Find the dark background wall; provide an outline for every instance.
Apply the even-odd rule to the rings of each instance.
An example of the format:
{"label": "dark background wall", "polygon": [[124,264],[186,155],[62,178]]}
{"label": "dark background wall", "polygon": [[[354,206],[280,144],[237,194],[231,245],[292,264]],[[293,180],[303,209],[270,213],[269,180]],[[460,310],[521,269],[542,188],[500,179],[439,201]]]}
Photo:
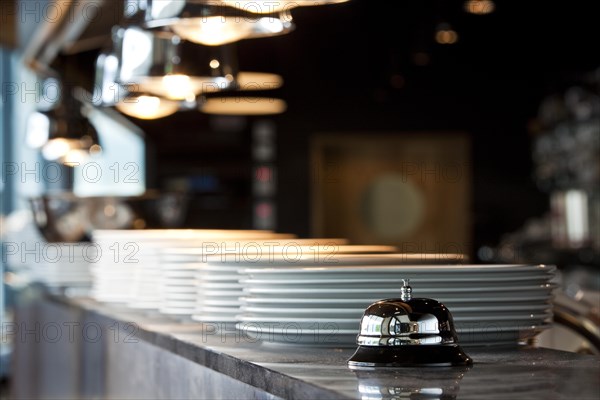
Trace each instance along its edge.
{"label": "dark background wall", "polygon": [[[354,0],[338,6],[297,9],[294,13],[297,29],[288,36],[241,42],[238,46],[241,69],[276,72],[283,76],[287,83],[276,94],[288,101],[289,109],[285,114],[272,118],[277,124],[279,182],[278,207],[278,230],[305,235],[310,233],[310,209],[309,142],[314,133],[333,132],[405,132],[466,131],[472,139],[474,248],[497,242],[502,234],[518,228],[526,218],[544,213],[547,209],[547,195],[537,189],[532,178],[530,126],[542,99],[600,65],[600,52],[596,50],[597,17],[588,1],[558,2],[536,1],[517,2],[497,1],[495,13],[482,16],[465,14],[462,1],[390,1]],[[250,170],[250,135],[252,118],[236,129],[223,130],[209,117],[197,112],[186,112],[153,122],[133,121],[146,131],[156,155],[156,185],[162,187],[167,179],[175,176],[216,174],[220,184],[205,192],[197,192],[192,203],[189,226],[251,227]],[[449,23],[458,32],[459,40],[455,45],[439,45],[434,40],[435,27],[442,22]],[[75,56],[80,70],[91,71],[95,51]]]}

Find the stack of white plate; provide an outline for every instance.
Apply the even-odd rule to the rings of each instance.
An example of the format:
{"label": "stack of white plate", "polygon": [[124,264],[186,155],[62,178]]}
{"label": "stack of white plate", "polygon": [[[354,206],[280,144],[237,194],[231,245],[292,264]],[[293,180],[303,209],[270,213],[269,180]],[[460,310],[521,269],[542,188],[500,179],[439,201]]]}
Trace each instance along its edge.
{"label": "stack of white plate", "polygon": [[[277,236],[267,239],[237,240],[224,240],[217,243],[206,243],[196,248],[166,248],[161,250],[161,267],[164,273],[161,289],[162,303],[160,311],[166,314],[175,314],[181,317],[192,317],[199,321],[214,321],[212,315],[223,307],[240,307],[238,298],[241,291],[241,286],[238,281],[238,275],[236,271],[218,270],[213,274],[209,272],[205,274],[207,260],[214,257],[220,260],[243,260],[248,261],[266,259],[277,254],[295,254],[299,249],[303,248],[305,252],[326,248],[332,253],[348,242],[344,239],[293,239]],[[207,308],[202,307],[206,292],[217,297],[218,301]],[[204,280],[204,275],[212,275],[210,281]]]}
{"label": "stack of white plate", "polygon": [[97,251],[96,247],[89,243],[37,243],[35,254],[25,254],[25,257],[36,261],[30,263],[30,277],[32,281],[40,282],[52,288],[76,287],[83,288],[90,287],[92,283],[92,277],[90,273],[90,263],[97,259]]}
{"label": "stack of white plate", "polygon": [[[160,305],[160,293],[161,271],[159,263],[159,249],[166,246],[199,246],[205,242],[219,241],[226,238],[236,237],[249,238],[265,238],[272,237],[273,233],[268,231],[208,230],[95,230],[92,235],[93,240],[102,253],[98,261],[92,264],[93,284],[92,297],[99,301],[108,302],[126,303],[129,307],[144,309],[157,309]],[[282,235],[287,238],[293,235]]]}
{"label": "stack of white plate", "polygon": [[[335,265],[348,257],[364,263],[365,258],[381,263],[396,263],[395,258],[382,253],[390,253],[396,251],[396,247],[386,246],[372,246],[346,245],[334,243],[331,239],[307,239],[303,241],[296,241],[283,246],[271,248],[271,252],[260,254],[253,253],[245,254],[243,258],[238,255],[216,256],[209,257],[204,264],[200,265],[197,276],[198,292],[197,312],[191,317],[198,322],[220,322],[233,324],[238,321],[235,317],[240,313],[241,299],[244,293],[245,282],[240,282],[240,271],[248,267],[265,268],[276,266],[280,268],[301,265]],[[357,260],[357,254],[363,255]]]}
{"label": "stack of white plate", "polygon": [[294,236],[290,234],[262,233],[257,235],[252,231],[244,233],[239,232],[228,237],[219,237],[179,243],[167,242],[156,248],[159,253],[160,267],[159,290],[155,292],[159,306],[159,311],[164,314],[182,317],[189,317],[195,312],[197,300],[198,284],[196,275],[199,267],[207,256],[230,252],[237,253],[245,251],[254,251],[261,246],[267,248],[281,242],[295,241],[300,239],[290,239]]}
{"label": "stack of white plate", "polygon": [[355,346],[361,317],[367,305],[381,299],[398,298],[402,279],[410,279],[414,297],[432,298],[445,304],[452,313],[460,343],[466,345],[503,346],[516,344],[521,340],[531,337],[545,329],[552,316],[550,305],[555,267],[540,265],[452,265],[446,266],[418,265],[373,266],[365,262],[364,265],[272,268],[246,268],[242,271],[245,294],[237,327],[253,338],[273,343],[320,345]]}

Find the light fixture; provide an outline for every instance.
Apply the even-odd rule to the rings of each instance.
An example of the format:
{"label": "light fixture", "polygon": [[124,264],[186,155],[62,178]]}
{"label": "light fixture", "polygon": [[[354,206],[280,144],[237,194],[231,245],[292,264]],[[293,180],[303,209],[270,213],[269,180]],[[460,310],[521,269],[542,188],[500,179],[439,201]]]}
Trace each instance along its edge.
{"label": "light fixture", "polygon": [[172,100],[193,101],[196,96],[201,93],[218,91],[230,88],[233,84],[235,73],[235,53],[229,46],[208,47],[200,46],[186,42],[172,33],[147,31],[137,27],[115,29],[113,37],[113,45],[118,62],[115,81],[134,92],[148,93]]}
{"label": "light fixture", "polygon": [[458,40],[458,34],[449,24],[445,23],[440,23],[436,29],[435,38],[436,42],[440,44],[455,44]]}
{"label": "light fixture", "polygon": [[213,97],[205,100],[200,109],[203,113],[221,115],[240,115],[244,116],[269,115],[281,114],[287,110],[287,106],[286,102],[280,99],[273,98],[253,97]]}
{"label": "light fixture", "polygon": [[[236,50],[234,45],[214,46],[203,46],[181,40],[178,36],[165,32],[146,31],[136,27],[114,29],[113,45],[118,66],[114,72],[112,59],[108,56],[101,58],[105,65],[103,75],[107,75],[132,92],[145,93],[172,100],[193,101],[197,95],[233,89],[246,91],[253,90],[267,90],[279,88],[283,85],[283,79],[279,75],[267,73],[238,71]],[[105,91],[109,91],[109,97],[115,97],[114,90],[119,87],[114,83]],[[107,86],[98,80],[96,87]],[[102,60],[99,56],[98,63]]]}
{"label": "light fixture", "polygon": [[279,75],[271,73],[255,72],[248,72],[242,71],[237,74],[235,80],[235,89],[243,91],[267,90],[278,89],[284,84],[283,78]]}
{"label": "light fixture", "polygon": [[117,78],[119,62],[118,57],[113,52],[103,52],[98,57],[96,61],[95,80],[94,89],[92,99],[92,103],[97,106],[112,106],[124,99],[128,92],[127,88],[117,83]]}
{"label": "light fixture", "polygon": [[[116,54],[105,52],[100,54],[97,60],[96,67],[95,87],[93,97],[93,103],[98,106],[113,106],[122,113],[138,119],[156,119],[165,117],[174,113],[180,108],[180,102],[159,97],[145,91],[140,91],[141,85],[134,84],[124,85],[115,82],[119,73],[119,60]],[[149,85],[145,85],[143,89],[147,89]],[[132,88],[135,92],[129,92]]]}
{"label": "light fixture", "polygon": [[135,118],[149,120],[163,118],[173,114],[178,111],[180,104],[179,102],[146,94],[133,94],[116,104],[115,107],[121,112]]}
{"label": "light fixture", "polygon": [[51,126],[55,121],[51,121],[49,113],[40,111],[37,111],[30,114],[27,121],[26,136],[26,143],[30,148],[39,149],[43,147],[48,142]]}
{"label": "light fixture", "polygon": [[[97,131],[84,114],[82,110],[83,106],[80,101],[68,97],[61,105],[54,109],[46,112],[39,112],[48,118],[48,125],[49,129],[48,133],[47,140],[41,147],[41,151],[44,158],[50,161],[58,161],[68,165],[76,159],[80,161],[92,154],[100,153],[101,149],[99,142]],[[40,137],[40,141],[35,144],[39,145],[42,142]]]}
{"label": "light fixture", "polygon": [[192,0],[185,1],[179,0],[139,0],[147,2],[144,27],[152,29],[157,28],[168,28],[182,38],[196,43],[211,46],[217,46],[235,42],[243,39],[276,36],[285,34],[293,30],[294,26],[291,15],[287,12],[264,14],[257,14],[240,9],[221,5],[217,2]]}
{"label": "light fixture", "polygon": [[469,13],[479,15],[483,15],[492,13],[495,9],[495,5],[494,1],[490,0],[467,0],[464,5],[465,11]]}
{"label": "light fixture", "polygon": [[[275,12],[292,10],[297,7],[310,6],[318,6],[343,3],[350,0],[274,0],[276,1],[268,0],[219,0],[218,2],[212,1],[213,4],[221,3],[227,6],[258,14],[267,14]],[[199,2],[203,0],[195,0]]]}

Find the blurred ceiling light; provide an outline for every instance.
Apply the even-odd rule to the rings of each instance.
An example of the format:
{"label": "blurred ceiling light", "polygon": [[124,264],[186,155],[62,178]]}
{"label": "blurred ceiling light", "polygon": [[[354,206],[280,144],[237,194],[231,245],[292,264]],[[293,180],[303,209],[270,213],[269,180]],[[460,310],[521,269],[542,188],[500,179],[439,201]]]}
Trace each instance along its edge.
{"label": "blurred ceiling light", "polygon": [[464,7],[465,11],[469,13],[479,15],[483,15],[492,13],[495,9],[495,3],[491,0],[469,0],[465,2]]}
{"label": "blurred ceiling light", "polygon": [[173,100],[193,101],[198,94],[205,92],[212,92],[230,88],[233,84],[233,80],[226,77],[235,75],[235,54],[229,46],[210,47],[194,45],[184,42],[177,36],[170,33],[146,31],[136,27],[116,29],[113,36],[113,45],[119,65],[114,79],[132,92],[147,93]]}
{"label": "blurred ceiling light", "polygon": [[48,113],[36,111],[29,115],[27,122],[26,135],[26,144],[31,148],[37,149],[42,148],[49,138],[51,126],[50,125],[55,121],[51,121]]}
{"label": "blurred ceiling light", "polygon": [[127,92],[126,88],[116,83],[116,79],[118,71],[119,61],[116,55],[112,53],[101,53],[98,57],[96,61],[95,79],[94,90],[92,98],[92,103],[97,106],[110,106],[114,105],[120,101],[126,96]]}
{"label": "blurred ceiling light", "polygon": [[237,8],[223,6],[219,1],[177,0],[139,0],[147,2],[145,22],[145,28],[169,28],[183,39],[209,46],[217,46],[235,42],[244,39],[274,36],[286,34],[294,28],[291,15],[286,12],[260,15]]}
{"label": "blurred ceiling light", "polygon": [[149,120],[163,118],[173,114],[179,110],[179,104],[178,102],[166,99],[161,99],[160,97],[147,95],[132,95],[116,104],[116,108],[121,112],[135,118]]}
{"label": "blurred ceiling light", "polygon": [[236,75],[235,81],[237,90],[247,91],[256,90],[271,90],[280,88],[284,84],[283,78],[279,75],[270,73],[254,72],[241,72]]}
{"label": "blurred ceiling light", "polygon": [[76,148],[72,148],[62,157],[62,163],[66,165],[74,165],[72,166],[83,164],[89,157],[90,153],[84,150]]}
{"label": "blurred ceiling light", "polygon": [[435,39],[437,43],[442,44],[455,44],[458,40],[458,35],[456,31],[452,29],[450,25],[446,23],[442,23],[437,27],[435,35]]}
{"label": "blurred ceiling light", "polygon": [[[290,10],[297,7],[310,6],[318,6],[348,2],[350,0],[316,0],[312,1],[304,0],[226,0],[220,0],[221,3],[227,6],[237,8],[249,12],[259,14],[267,14],[275,12]],[[195,0],[200,2],[203,0]]]}
{"label": "blurred ceiling light", "polygon": [[[81,89],[76,88],[70,93],[65,92],[61,103],[51,110],[33,113],[28,120],[27,144],[41,150],[43,157],[51,161],[57,160],[66,164],[67,155],[71,152],[79,151],[79,158],[90,155],[94,148],[96,153],[101,147],[99,143],[98,134],[95,128],[87,118],[87,106],[79,100],[84,93]],[[74,159],[74,154],[69,158]]]}
{"label": "blurred ceiling light", "polygon": [[221,98],[209,98],[203,103],[200,109],[203,113],[222,115],[242,115],[246,116],[259,115],[270,115],[281,114],[287,110],[287,106],[286,102],[280,99],[270,98],[248,97],[223,97]]}

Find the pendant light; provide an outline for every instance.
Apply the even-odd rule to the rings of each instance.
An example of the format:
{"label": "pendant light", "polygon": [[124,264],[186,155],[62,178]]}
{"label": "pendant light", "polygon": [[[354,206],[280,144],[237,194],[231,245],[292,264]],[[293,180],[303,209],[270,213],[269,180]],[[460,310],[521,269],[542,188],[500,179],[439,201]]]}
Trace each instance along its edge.
{"label": "pendant light", "polygon": [[236,42],[243,39],[268,37],[282,35],[290,32],[294,27],[291,16],[288,12],[275,12],[267,14],[257,14],[237,8],[226,6],[218,2],[191,0],[147,0],[144,27],[151,29],[162,28],[168,28],[183,39],[196,43],[211,46],[217,46]]}
{"label": "pendant light", "polygon": [[81,101],[75,98],[73,94],[63,92],[63,98],[61,104],[49,111],[42,112],[48,119],[48,140],[41,148],[42,155],[48,160],[53,161],[58,161],[67,164],[75,162],[81,162],[90,155],[96,154],[101,152],[101,147],[99,143],[98,134],[94,126],[90,122],[86,116],[87,110]]}
{"label": "pendant light", "polygon": [[269,115],[274,115],[284,113],[287,109],[287,105],[285,101],[277,98],[253,97],[214,97],[206,99],[199,108],[203,113],[217,115],[233,115],[246,116]]}
{"label": "pendant light", "polygon": [[267,14],[282,11],[287,11],[298,7],[311,6],[318,6],[343,3],[350,1],[348,0],[287,0],[220,0],[222,4],[249,12],[260,14]]}
{"label": "pendant light", "polygon": [[180,106],[179,102],[147,94],[131,94],[115,105],[116,109],[125,114],[138,119],[150,120],[163,118],[173,114],[179,110]]}
{"label": "pendant light", "polygon": [[134,27],[116,29],[113,39],[113,45],[118,66],[114,74],[110,64],[105,67],[111,71],[105,71],[114,75],[114,81],[131,91],[148,93],[172,100],[181,100],[192,101],[198,94],[215,92],[232,89],[241,90],[266,90],[280,88],[283,84],[283,79],[279,75],[267,73],[238,71],[236,50],[233,44],[221,46],[202,46],[181,40],[178,36],[165,32],[153,32]]}
{"label": "pendant light", "polygon": [[148,120],[162,118],[177,112],[180,106],[179,102],[159,97],[147,92],[140,92],[137,88],[135,92],[128,91],[134,87],[132,86],[123,85],[116,82],[119,70],[119,60],[116,54],[109,52],[104,52],[99,55],[96,62],[96,70],[93,100],[94,105],[102,107],[114,106],[119,111],[131,117]]}
{"label": "pendant light", "polygon": [[213,47],[196,45],[184,41],[178,36],[168,32],[156,32],[144,30],[138,27],[116,28],[113,37],[113,45],[118,62],[117,72],[115,78],[117,82],[133,91],[151,93],[158,96],[172,100],[183,100],[192,101],[200,93],[223,90],[232,86],[235,80],[234,53],[226,46]]}

